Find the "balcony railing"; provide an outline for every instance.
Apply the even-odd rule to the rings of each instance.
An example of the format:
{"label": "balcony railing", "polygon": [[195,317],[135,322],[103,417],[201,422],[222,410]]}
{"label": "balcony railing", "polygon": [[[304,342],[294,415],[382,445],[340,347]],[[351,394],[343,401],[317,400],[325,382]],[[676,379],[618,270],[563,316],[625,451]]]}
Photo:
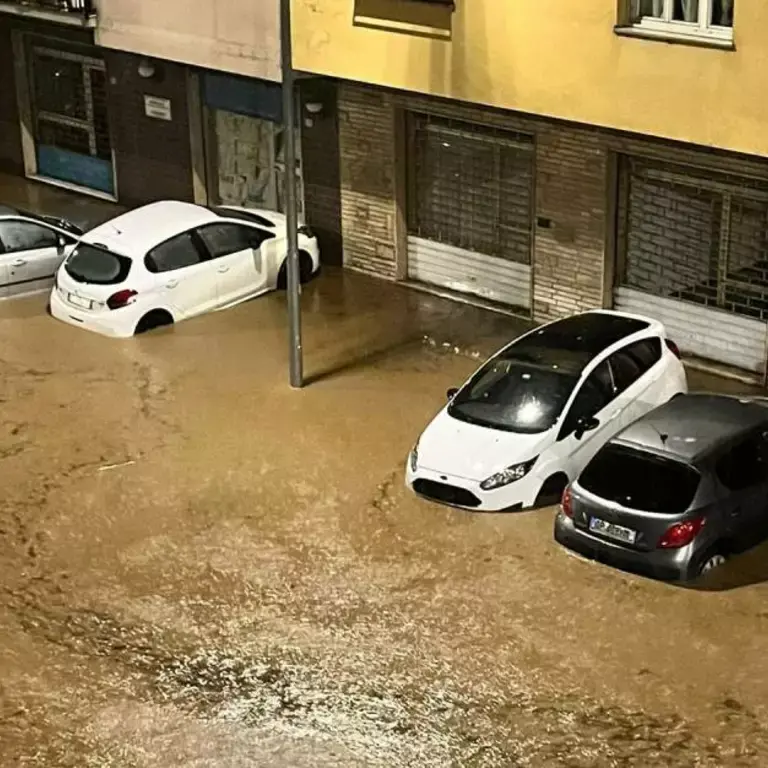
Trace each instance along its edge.
{"label": "balcony railing", "polygon": [[86,23],[95,17],[95,0],[0,0],[0,12],[8,12],[20,15],[37,16],[49,19],[61,16],[61,21],[68,21],[76,23]]}

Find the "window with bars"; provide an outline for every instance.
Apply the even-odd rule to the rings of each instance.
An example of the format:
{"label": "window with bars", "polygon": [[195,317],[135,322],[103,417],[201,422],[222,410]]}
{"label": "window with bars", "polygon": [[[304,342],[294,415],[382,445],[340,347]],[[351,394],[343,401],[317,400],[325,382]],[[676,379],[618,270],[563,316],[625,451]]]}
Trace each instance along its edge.
{"label": "window with bars", "polygon": [[427,115],[409,115],[410,153],[408,168],[408,217],[410,234],[478,253],[524,264],[530,264],[533,192],[533,140],[530,136],[491,129]]}
{"label": "window with bars", "polygon": [[732,41],[733,26],[734,0],[629,0],[630,22],[636,28],[663,36],[677,36]]}
{"label": "window with bars", "polygon": [[112,154],[108,120],[106,72],[103,62],[88,55],[54,49],[44,45],[30,44],[29,49],[29,73],[32,86],[32,101],[35,139],[38,143],[52,146],[79,154],[92,156],[111,162]]}
{"label": "window with bars", "polygon": [[620,215],[618,280],[621,285],[655,295],[685,300],[768,322],[768,184],[723,174],[698,177],[682,168],[653,166],[625,158],[622,162],[622,179],[619,206]]}

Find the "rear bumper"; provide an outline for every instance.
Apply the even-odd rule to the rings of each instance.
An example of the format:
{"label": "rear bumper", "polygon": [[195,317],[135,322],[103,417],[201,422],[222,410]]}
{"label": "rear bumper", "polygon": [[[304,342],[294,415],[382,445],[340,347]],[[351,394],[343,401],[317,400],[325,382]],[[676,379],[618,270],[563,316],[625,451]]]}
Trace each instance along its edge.
{"label": "rear bumper", "polygon": [[638,552],[606,541],[576,527],[571,520],[558,511],[554,525],[554,538],[562,546],[585,557],[615,568],[651,578],[667,581],[687,581],[694,576],[694,570],[690,545],[679,550],[655,550],[651,552]]}
{"label": "rear bumper", "polygon": [[133,336],[138,319],[132,307],[128,307],[108,313],[95,314],[71,306],[64,302],[55,288],[51,292],[49,303],[51,315],[56,319],[74,326],[79,327],[113,338],[128,338]]}

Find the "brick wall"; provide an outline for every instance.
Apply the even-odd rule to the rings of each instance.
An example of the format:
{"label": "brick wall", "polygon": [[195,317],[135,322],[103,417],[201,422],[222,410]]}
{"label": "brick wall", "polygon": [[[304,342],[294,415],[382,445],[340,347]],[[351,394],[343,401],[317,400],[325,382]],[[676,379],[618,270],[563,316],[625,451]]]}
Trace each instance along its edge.
{"label": "brick wall", "polygon": [[534,318],[544,320],[603,305],[606,225],[606,151],[596,133],[550,126],[537,130],[536,173],[536,227],[533,258],[534,276],[533,282]]}
{"label": "brick wall", "polygon": [[[312,126],[302,126],[302,153],[305,211],[306,221],[318,237],[322,264],[342,265],[341,211],[339,133],[336,86],[333,82],[312,80],[301,82],[302,114],[311,118]],[[317,115],[311,115],[304,110],[304,105],[311,102],[323,104],[323,111]]]}
{"label": "brick wall", "polygon": [[396,274],[395,189],[395,121],[393,99],[388,93],[343,84],[339,89],[339,140],[341,156],[341,217],[345,267],[393,280]]}
{"label": "brick wall", "polygon": [[582,131],[485,111],[472,106],[441,102],[423,97],[369,90],[361,86],[344,85],[341,90],[342,219],[346,265],[389,279],[396,278],[398,258],[395,226],[397,173],[404,173],[403,158],[395,158],[394,111],[399,108],[426,112],[535,135],[537,143],[536,164],[536,215],[548,219],[548,227],[538,228],[533,239],[534,317],[540,321],[603,304],[606,179],[606,153],[596,132]]}
{"label": "brick wall", "polygon": [[[111,134],[115,154],[119,202],[130,205],[167,198],[192,201],[194,196],[187,98],[187,67],[169,62],[163,62],[160,79],[145,79],[140,77],[137,70],[140,57],[116,51],[103,49],[109,81],[108,105]],[[172,121],[145,116],[144,94],[171,100]]]}
{"label": "brick wall", "polygon": [[768,179],[768,161],[665,141],[632,136],[485,109],[481,107],[349,84],[341,88],[342,209],[345,264],[391,280],[404,273],[397,268],[404,258],[396,231],[398,181],[404,172],[404,158],[395,156],[395,113],[397,109],[419,111],[513,131],[533,134],[536,138],[535,211],[532,261],[533,271],[533,312],[535,320],[548,320],[590,307],[611,305],[614,213],[608,201],[612,154],[623,153],[759,179]]}

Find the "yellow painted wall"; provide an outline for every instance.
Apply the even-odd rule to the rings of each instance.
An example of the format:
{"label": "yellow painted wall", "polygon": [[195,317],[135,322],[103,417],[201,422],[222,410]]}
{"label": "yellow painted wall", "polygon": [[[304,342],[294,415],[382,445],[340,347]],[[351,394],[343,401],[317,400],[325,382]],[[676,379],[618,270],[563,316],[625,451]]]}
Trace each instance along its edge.
{"label": "yellow painted wall", "polygon": [[[294,65],[297,69],[359,81],[670,138],[768,157],[768,5],[765,0],[735,0],[734,51],[620,37],[613,33],[618,0],[457,0],[454,14],[406,0],[293,0]],[[441,38],[413,34],[403,27],[396,31],[388,20],[416,13],[428,16],[416,25],[424,33],[427,23]]]}

